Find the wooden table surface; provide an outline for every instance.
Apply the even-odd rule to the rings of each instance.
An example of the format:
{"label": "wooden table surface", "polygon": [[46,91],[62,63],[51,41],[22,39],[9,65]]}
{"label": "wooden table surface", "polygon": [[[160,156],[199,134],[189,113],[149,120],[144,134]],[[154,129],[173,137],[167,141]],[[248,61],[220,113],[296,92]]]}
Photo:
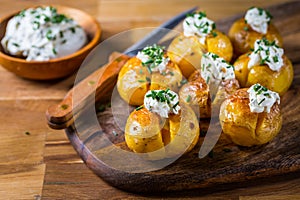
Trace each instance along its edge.
{"label": "wooden table surface", "polygon": [[[58,81],[39,82],[26,80],[15,76],[0,66],[0,152],[0,199],[138,199],[169,198],[208,199],[241,199],[245,200],[256,199],[300,199],[300,178],[290,177],[277,182],[271,182],[265,181],[261,184],[208,194],[200,191],[179,193],[175,195],[145,195],[128,193],[109,186],[85,166],[70,144],[64,132],[50,129],[46,124],[45,111],[48,106],[59,102],[71,87],[74,80],[74,76]],[[223,0],[163,0],[144,1],[134,0],[123,1],[117,0],[68,0],[64,1],[54,0],[50,1],[32,0],[0,0],[0,18],[11,12],[35,5],[48,4],[58,4],[70,6],[84,10],[94,16],[100,21],[103,31],[102,40],[122,31],[137,27],[156,26],[167,20],[178,13],[196,5],[207,12],[210,17],[216,20],[243,12],[252,5],[265,6],[288,1],[280,0],[253,0],[249,1],[227,0],[223,4]]]}

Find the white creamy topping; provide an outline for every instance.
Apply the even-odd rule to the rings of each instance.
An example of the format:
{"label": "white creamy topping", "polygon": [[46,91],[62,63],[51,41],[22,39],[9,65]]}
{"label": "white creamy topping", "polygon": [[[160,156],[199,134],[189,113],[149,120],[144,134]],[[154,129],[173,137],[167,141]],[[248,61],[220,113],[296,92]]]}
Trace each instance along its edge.
{"label": "white creamy topping", "polygon": [[261,40],[256,40],[255,44],[254,45],[254,51],[249,55],[250,59],[248,63],[248,67],[250,70],[253,66],[265,64],[268,65],[271,70],[275,71],[279,71],[283,65],[283,59],[282,57],[284,53],[284,50],[276,45],[275,42],[270,43],[270,42],[265,39]]}
{"label": "white creamy topping", "polygon": [[164,48],[155,44],[154,45],[145,47],[143,50],[138,52],[136,57],[141,60],[143,65],[148,67],[149,71],[153,72],[157,72],[164,73],[162,72],[166,71],[166,67],[169,61],[170,61],[169,57],[165,57],[164,54]]}
{"label": "white creamy topping", "polygon": [[73,20],[62,14],[58,14],[55,8],[51,7],[39,7],[34,9],[30,8],[21,12],[8,21],[5,35],[1,42],[3,47],[6,52],[12,55],[24,57],[29,61],[31,60],[40,61],[44,61],[65,56],[75,52],[84,46],[87,41],[87,36],[83,29]]}
{"label": "white creamy topping", "polygon": [[271,108],[276,102],[279,104],[280,104],[280,98],[279,94],[268,89],[264,87],[259,84],[254,84],[256,85],[252,85],[247,91],[249,94],[250,103],[249,104],[251,112],[259,113],[264,112],[270,112]]}
{"label": "white creamy topping", "polygon": [[184,35],[188,37],[191,36],[198,36],[199,38],[200,43],[205,44],[206,39],[207,35],[211,33],[213,29],[215,29],[215,22],[207,18],[205,13],[201,12],[199,12],[185,18],[184,22],[183,23],[183,27]]}
{"label": "white creamy topping", "polygon": [[157,113],[159,115],[164,118],[168,118],[168,115],[173,113],[174,114],[178,114],[180,109],[179,103],[179,99],[178,94],[168,89],[166,90],[151,90],[146,93],[144,99],[144,104],[145,108],[149,110],[151,112]]}
{"label": "white creamy topping", "polygon": [[268,29],[268,23],[270,22],[271,18],[270,14],[268,13],[264,10],[263,9],[254,7],[248,10],[244,18],[247,24],[249,24],[252,29],[257,32],[264,34],[266,34]]}
{"label": "white creamy topping", "polygon": [[235,78],[234,69],[234,67],[226,62],[224,59],[213,53],[208,52],[208,53],[203,54],[201,61],[201,76],[205,79],[207,84],[210,84],[219,85],[221,81]]}

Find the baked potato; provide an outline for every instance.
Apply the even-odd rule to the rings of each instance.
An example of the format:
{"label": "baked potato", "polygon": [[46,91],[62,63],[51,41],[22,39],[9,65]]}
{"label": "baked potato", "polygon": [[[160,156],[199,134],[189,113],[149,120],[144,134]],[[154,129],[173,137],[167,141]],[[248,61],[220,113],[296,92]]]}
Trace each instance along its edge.
{"label": "baked potato", "polygon": [[[259,39],[265,38],[270,41],[275,41],[277,45],[282,46],[283,42],[282,37],[277,29],[273,23],[272,23],[270,14],[267,11],[260,8],[254,8],[249,9],[244,17],[237,20],[233,23],[229,30],[228,35],[232,43],[234,50],[235,57],[239,56],[250,51],[250,50],[254,48],[254,44],[256,40],[261,40]],[[264,27],[261,29],[257,27]]]}
{"label": "baked potato", "polygon": [[207,118],[211,117],[211,110],[213,105],[219,107],[224,100],[229,96],[235,92],[239,87],[239,83],[235,78],[233,66],[225,62],[225,60],[215,54],[211,53],[207,53],[203,55],[201,61],[202,65],[201,72],[197,70],[189,77],[188,82],[181,87],[179,94],[181,101],[191,106],[194,111],[198,117],[203,118]]}
{"label": "baked potato", "polygon": [[[267,100],[259,100],[259,102],[253,100],[250,93],[248,88],[243,88],[238,90],[232,95],[225,100],[221,105],[219,117],[223,132],[225,134],[236,144],[238,145],[250,147],[251,146],[264,144],[270,141],[277,135],[281,128],[282,124],[282,117],[279,105],[280,101],[279,94],[275,95],[275,103],[273,99],[270,103],[267,109],[262,107],[254,108],[253,109],[249,106],[255,102],[256,106],[262,105],[263,101],[267,102]],[[251,86],[251,89],[256,88],[256,92],[261,93],[263,99],[272,95],[267,95],[270,91],[258,84],[254,84],[256,85]]]}
{"label": "baked potato", "polygon": [[[197,118],[191,108],[183,103],[179,103],[178,96],[176,99],[177,103],[171,107],[178,109],[177,112],[168,113],[167,118],[160,115],[164,108],[163,103],[159,105],[156,103],[150,105],[159,106],[159,108],[149,107],[147,101],[143,106],[136,109],[130,114],[127,120],[125,128],[125,140],[127,145],[133,152],[140,153],[149,153],[149,159],[164,159],[162,158],[177,156],[189,151],[197,144],[200,130]],[[151,95],[152,90],[147,93]],[[150,100],[153,96],[149,96]],[[164,91],[162,90],[154,90],[157,91]],[[154,100],[157,100],[155,96]]]}
{"label": "baked potato", "polygon": [[172,61],[178,65],[181,70],[183,75],[187,78],[196,70],[200,70],[200,62],[202,55],[207,52],[211,52],[223,57],[226,61],[230,62],[233,54],[233,48],[230,40],[228,36],[221,32],[217,30],[214,22],[206,17],[206,13],[200,12],[187,17],[183,23],[183,34],[181,34],[174,39],[169,46],[168,51],[168,55]]}
{"label": "baked potato", "polygon": [[[265,48],[265,54],[271,50],[268,50],[269,47],[274,48],[272,47],[278,48],[269,42],[265,40],[258,40],[257,43],[260,42],[264,43],[265,41],[268,45],[263,46],[257,44],[253,52],[250,52],[242,55],[233,63],[235,70],[235,75],[241,86],[242,87],[249,87],[255,83],[259,83],[273,91],[277,92],[282,96],[289,88],[292,83],[294,74],[292,62],[282,53],[280,55],[274,54],[274,56],[270,55],[270,58],[259,56],[261,55],[256,56],[254,52],[258,52],[258,49]],[[276,61],[275,64],[280,64],[280,66],[272,69],[274,59]],[[264,62],[269,59],[271,62]],[[254,62],[251,61],[253,57],[254,60]],[[256,59],[259,62],[255,62]]]}
{"label": "baked potato", "polygon": [[[178,91],[179,86],[182,79],[182,75],[180,70],[178,66],[174,63],[163,53],[163,54],[152,58],[148,57],[148,60],[156,62],[158,60],[165,59],[165,67],[161,70],[159,65],[153,65],[153,63],[147,63],[147,57],[145,63],[140,59],[145,59],[143,58],[134,57],[128,60],[121,69],[118,76],[117,85],[117,89],[122,99],[131,105],[135,105],[139,106],[143,104],[144,96],[148,90],[163,89],[169,88],[174,91]],[[159,49],[161,48],[155,45],[154,46],[146,47],[145,49],[153,48]]]}

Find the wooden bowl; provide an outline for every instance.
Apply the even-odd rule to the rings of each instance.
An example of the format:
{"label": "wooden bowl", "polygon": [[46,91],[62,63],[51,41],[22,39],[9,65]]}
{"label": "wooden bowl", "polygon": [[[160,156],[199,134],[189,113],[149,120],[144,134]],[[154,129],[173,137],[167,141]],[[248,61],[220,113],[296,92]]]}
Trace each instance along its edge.
{"label": "wooden bowl", "polygon": [[[53,7],[57,8],[58,13],[64,14],[74,19],[84,29],[88,36],[88,43],[83,47],[79,50],[69,55],[59,58],[52,59],[48,61],[27,61],[24,59],[15,57],[8,54],[4,52],[2,45],[0,45],[0,63],[3,67],[21,77],[36,80],[46,80],[62,78],[67,76],[73,73],[78,69],[85,58],[90,51],[100,42],[101,30],[100,25],[95,18],[84,12],[80,10],[68,7],[55,5]],[[18,11],[5,17],[0,20],[0,41],[4,37],[8,21],[20,11]]]}

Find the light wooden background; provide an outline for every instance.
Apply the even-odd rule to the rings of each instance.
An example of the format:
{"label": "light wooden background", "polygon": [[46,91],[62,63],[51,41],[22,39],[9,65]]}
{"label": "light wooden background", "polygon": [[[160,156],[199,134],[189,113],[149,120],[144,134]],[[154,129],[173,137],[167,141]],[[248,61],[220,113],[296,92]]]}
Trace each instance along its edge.
{"label": "light wooden background", "polygon": [[[45,111],[49,105],[57,103],[62,99],[73,83],[73,77],[59,81],[43,82],[30,81],[19,78],[7,71],[0,66],[0,195],[0,199],[123,199],[162,198],[162,196],[152,196],[132,194],[116,189],[108,185],[88,169],[73,149],[63,131],[56,131],[48,128],[45,118]],[[201,10],[205,10],[210,17],[216,20],[243,12],[252,5],[264,6],[288,1],[280,0],[254,0],[250,1],[244,0],[146,0],[130,0],[126,1],[116,0],[67,0],[63,1],[57,0],[50,1],[32,0],[0,0],[0,18],[11,12],[35,5],[48,4],[53,5],[57,4],[66,5],[81,9],[96,17],[100,22],[103,29],[102,40],[122,31],[137,27],[156,26],[167,20],[173,16],[197,4]],[[187,192],[180,194],[178,198],[213,199],[241,199],[245,200],[264,199],[300,199],[300,178],[277,182],[272,182],[261,185],[253,186],[199,196],[195,196]],[[169,197],[164,194],[164,198]]]}

